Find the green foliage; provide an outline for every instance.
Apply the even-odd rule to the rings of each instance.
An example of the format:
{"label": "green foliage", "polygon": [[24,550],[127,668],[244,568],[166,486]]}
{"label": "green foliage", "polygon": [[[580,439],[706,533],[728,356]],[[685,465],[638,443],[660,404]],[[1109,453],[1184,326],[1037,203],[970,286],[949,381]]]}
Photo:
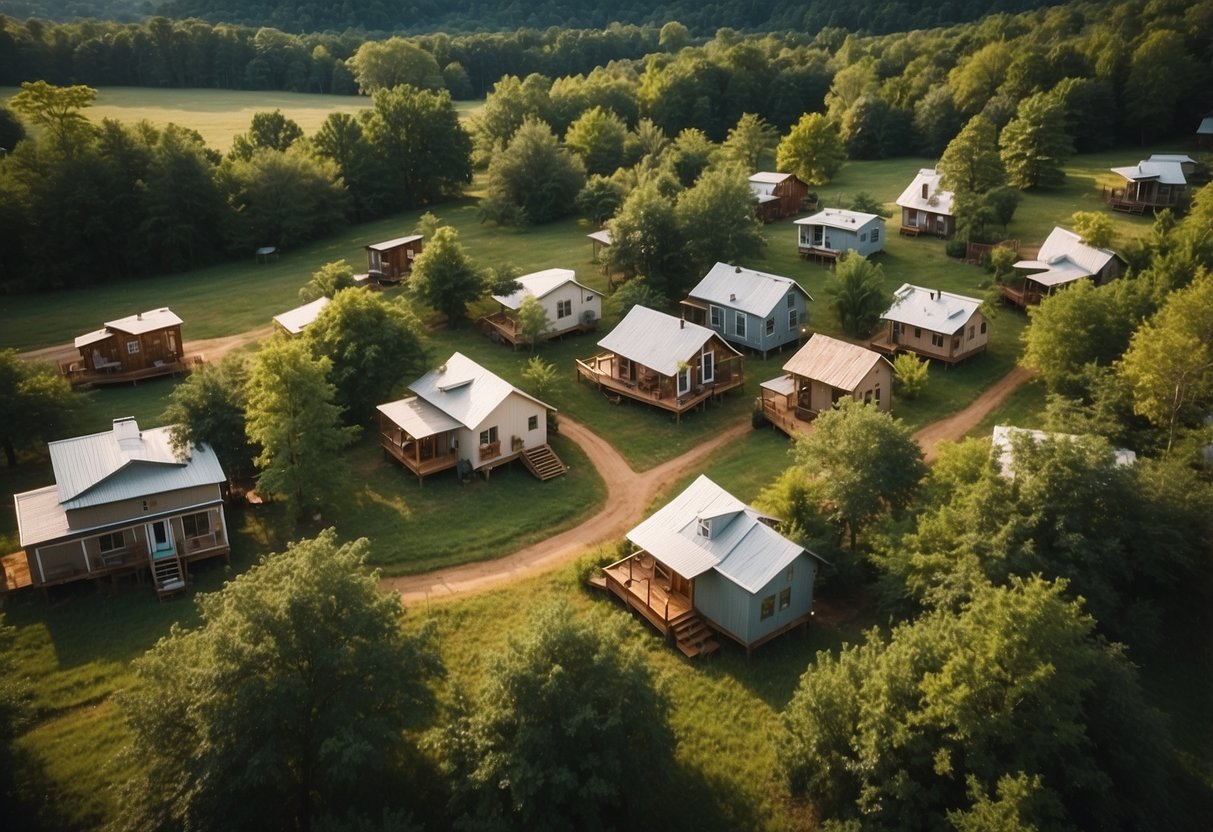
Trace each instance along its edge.
{"label": "green foliage", "polygon": [[952,89],[956,103],[961,110],[968,113],[976,113],[980,111],[1003,83],[1014,56],[1012,46],[1000,40],[986,44],[972,53],[961,63],[949,72],[948,83]]}
{"label": "green foliage", "polygon": [[627,195],[627,190],[623,185],[611,178],[595,175],[589,177],[585,185],[576,197],[575,204],[578,211],[596,225],[601,226],[617,212]]}
{"label": "green foliage", "polygon": [[13,112],[6,106],[0,103],[0,147],[6,152],[15,147],[17,143],[26,138],[25,128]]}
{"label": "green foliage", "polygon": [[531,294],[527,294],[524,298],[517,311],[517,319],[520,331],[526,343],[528,343],[533,351],[543,335],[550,327],[550,323],[547,312],[543,304]]}
{"label": "green foliage", "polygon": [[459,242],[458,232],[450,226],[442,226],[428,239],[420,255],[416,258],[409,284],[410,290],[417,299],[439,311],[452,326],[457,325],[465,319],[467,305],[480,297],[485,287],[484,278]]}
{"label": "green foliage", "polygon": [[753,113],[744,113],[729,131],[726,139],[721,146],[721,154],[724,159],[737,164],[747,171],[757,170],[759,164],[764,155],[775,147],[778,141],[778,131],[761,117]]}
{"label": "green foliage", "polygon": [[1019,259],[1018,253],[1010,247],[999,247],[990,252],[990,267],[994,275],[995,281],[1000,283],[1013,273],[1013,266]]}
{"label": "green foliage", "polygon": [[648,283],[657,294],[675,293],[687,271],[687,266],[681,252],[684,245],[683,230],[677,218],[674,203],[660,191],[658,183],[651,181],[632,191],[608,226],[612,235],[612,245],[605,250],[608,267],[612,270],[630,276],[642,275],[648,279]]}
{"label": "green foliage", "polygon": [[515,133],[527,119],[542,120],[548,116],[551,106],[549,94],[552,80],[538,74],[531,74],[524,80],[513,74],[505,74],[497,80],[487,95],[483,108],[472,120],[472,126],[475,144],[475,159],[477,167],[487,166],[491,159],[513,139]]}
{"label": "green foliage", "polygon": [[642,652],[625,638],[628,618],[614,615],[610,621],[591,622],[579,616],[564,602],[541,607],[526,632],[507,641],[504,653],[493,657],[484,685],[474,703],[464,703],[442,739],[441,750],[453,788],[451,811],[476,828],[580,829],[599,830],[626,827],[652,817],[673,769],[674,738],[668,724],[668,700],[657,690]]}
{"label": "green foliage", "polygon": [[333,299],[340,290],[354,287],[353,268],[346,260],[326,262],[299,291],[299,299],[304,303],[309,303],[323,297]]}
{"label": "green foliage", "polygon": [[612,309],[617,317],[622,318],[635,306],[642,306],[658,310],[663,310],[669,305],[669,299],[655,290],[648,280],[642,277],[637,277],[628,281],[618,288],[608,299]]}
{"label": "green foliage", "polygon": [[0,350],[0,446],[4,450],[7,466],[16,466],[18,450],[25,450],[51,439],[62,438],[63,431],[70,426],[83,407],[83,395],[73,391],[67,380],[47,361],[26,361],[13,349]]}
{"label": "green foliage", "polygon": [[332,363],[327,357],[313,359],[305,342],[298,339],[275,338],[257,353],[249,379],[246,412],[246,429],[249,439],[262,448],[254,462],[260,470],[257,487],[264,493],[280,493],[286,496],[290,513],[297,519],[315,510],[343,487],[345,462],[338,452],[353,440],[358,428],[339,427],[341,408],[333,402],[336,390],[327,378]]}
{"label": "green foliage", "polygon": [[841,167],[846,158],[846,153],[836,127],[827,117],[819,113],[810,113],[803,116],[776,148],[776,165],[779,170],[794,174],[811,186],[819,186],[827,184]]}
{"label": "green foliage", "polygon": [[524,388],[531,394],[542,401],[546,401],[553,391],[558,379],[558,372],[555,364],[533,355],[527,362],[521,373]]}
{"label": "green foliage", "polygon": [[1059,98],[1051,94],[1039,93],[1020,102],[1015,118],[1005,127],[999,137],[1001,159],[1006,170],[1009,184],[1022,190],[1039,187],[1058,188],[1064,181],[1065,175],[1062,165],[1073,152],[1072,140],[1065,131],[1065,110]]}
{"label": "green foliage", "polygon": [[433,55],[402,37],[392,37],[382,41],[364,41],[347,63],[352,70],[360,92],[365,95],[370,95],[379,90],[406,85],[422,90],[436,91],[445,88],[443,76]]}
{"label": "green foliage", "polygon": [[[517,211],[517,224],[549,222],[572,212],[575,200],[585,183],[585,170],[580,159],[561,146],[546,123],[530,118],[520,126],[504,149],[494,154],[488,168],[486,201],[492,206],[507,206]],[[500,209],[490,208],[489,212],[496,211],[498,216],[503,216]]]}
{"label": "green foliage", "polygon": [[249,368],[247,360],[241,355],[228,355],[217,363],[204,365],[194,369],[185,381],[172,390],[162,419],[172,427],[171,433],[174,449],[181,453],[193,445],[205,443],[215,452],[229,480],[235,482],[251,474],[257,449],[251,445],[246,431],[245,414]]}
{"label": "green foliage", "polygon": [[330,233],[345,224],[347,196],[336,165],[330,161],[317,159],[296,147],[283,152],[266,148],[255,150],[248,159],[228,157],[219,171],[220,182],[232,209],[228,238],[247,252],[261,246],[294,247],[310,239]]}
{"label": "green foliage", "polygon": [[1197,71],[1181,31],[1161,27],[1146,33],[1134,48],[1130,61],[1124,92],[1126,120],[1138,128],[1140,141],[1144,142],[1159,136],[1169,135],[1176,118],[1177,106],[1183,96],[1183,91]]}
{"label": "green foliage", "polygon": [[569,127],[564,139],[565,146],[581,157],[587,174],[604,176],[612,173],[622,164],[624,157],[624,145],[627,132],[626,124],[616,114],[599,106],[583,112]]}
{"label": "green foliage", "polygon": [[1104,212],[1077,211],[1072,215],[1071,222],[1074,232],[1078,234],[1085,244],[1098,248],[1111,248],[1115,241],[1115,228],[1109,216]]}
{"label": "green foliage", "polygon": [[892,211],[887,208],[885,204],[879,201],[869,193],[865,191],[860,191],[851,199],[850,210],[871,214],[887,218],[892,216]]}
{"label": "green foliage", "polygon": [[678,133],[665,155],[666,162],[672,169],[683,187],[688,188],[695,184],[704,172],[712,166],[718,151],[717,147],[701,129],[689,127]]}
{"label": "green foliage", "polygon": [[359,290],[344,290],[336,293],[332,300],[302,334],[315,358],[328,358],[331,363],[328,379],[336,389],[335,403],[343,409],[345,420],[351,424],[365,424],[374,417],[376,405],[387,401],[398,382],[412,379],[428,369],[429,363],[423,326],[405,298],[386,299],[378,293]]}
{"label": "green foliage", "polygon": [[81,111],[90,106],[97,94],[97,90],[85,85],[59,87],[42,80],[21,82],[21,90],[9,100],[8,105],[35,125],[46,130],[56,148],[65,155],[72,155],[94,129]]}
{"label": "green foliage", "polygon": [[870,334],[883,313],[888,308],[890,299],[884,288],[884,279],[881,265],[870,262],[867,258],[849,250],[839,257],[833,271],[837,282],[830,285],[827,290],[843,331],[856,338],[865,338]]}
{"label": "green foliage", "polygon": [[377,185],[391,196],[383,210],[397,211],[403,206],[427,205],[461,193],[463,188],[471,179],[471,137],[462,125],[447,90],[432,92],[405,85],[377,90],[372,97],[373,108],[362,119],[364,135],[374,150],[378,180]]}
{"label": "green foliage", "polygon": [[928,380],[929,362],[913,353],[903,352],[893,360],[894,376],[898,384],[898,393],[907,399],[912,400],[918,398],[926,386]]}
{"label": "green foliage", "polygon": [[406,731],[429,716],[434,702],[428,683],[443,670],[425,635],[404,636],[398,594],[381,592],[374,577],[364,571],[369,547],[365,539],[339,546],[332,528],[269,557],[219,591],[197,598],[202,622],[195,630],[178,627],[135,663],[136,683],[119,696],[133,736],[132,751],[144,770],[128,785],[122,827],[134,829],[203,828],[226,825],[236,828],[320,828],[350,812],[367,820],[409,808],[400,802],[399,779],[409,776]]}
{"label": "green foliage", "polygon": [[303,132],[297,123],[283,115],[280,109],[272,112],[261,112],[254,114],[248,133],[234,136],[230,156],[248,161],[257,150],[266,149],[284,152],[296,142],[303,138]]}
{"label": "green foliage", "polygon": [[693,186],[677,196],[676,215],[684,245],[684,255],[689,261],[688,266],[693,273],[703,273],[717,262],[736,263],[752,259],[761,253],[766,243],[761,224],[755,216],[753,191],[749,187],[747,174],[739,167],[730,165],[713,169],[702,174]]}
{"label": "green foliage", "polygon": [[997,131],[993,123],[980,114],[973,117],[947,146],[936,167],[941,174],[941,187],[957,194],[968,193],[982,194],[1005,183],[1006,175],[998,148]]}

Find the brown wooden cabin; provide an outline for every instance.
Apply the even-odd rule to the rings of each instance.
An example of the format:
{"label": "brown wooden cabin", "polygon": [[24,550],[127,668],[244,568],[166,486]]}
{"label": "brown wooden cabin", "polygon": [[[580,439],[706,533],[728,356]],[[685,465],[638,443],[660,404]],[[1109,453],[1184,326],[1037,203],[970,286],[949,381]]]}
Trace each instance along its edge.
{"label": "brown wooden cabin", "polygon": [[792,173],[758,172],[749,177],[750,186],[758,201],[757,212],[758,218],[765,224],[793,215],[802,211],[809,193],[809,186]]}
{"label": "brown wooden cabin", "polygon": [[397,282],[404,279],[412,272],[414,259],[422,252],[422,235],[412,235],[366,246],[368,257],[368,273],[380,282]]}
{"label": "brown wooden cabin", "polygon": [[1143,160],[1134,166],[1111,168],[1125,181],[1122,187],[1104,187],[1102,192],[1105,203],[1114,210],[1140,214],[1147,210],[1155,210],[1175,207],[1183,202],[1187,191],[1189,178],[1195,172],[1195,163],[1190,157],[1176,154],[1153,154],[1149,159]]}
{"label": "brown wooden cabin", "polygon": [[182,320],[165,306],[105,323],[103,328],[77,337],[74,344],[81,357],[61,369],[73,384],[106,384],[137,381],[146,378],[180,373],[187,369],[181,333]]}

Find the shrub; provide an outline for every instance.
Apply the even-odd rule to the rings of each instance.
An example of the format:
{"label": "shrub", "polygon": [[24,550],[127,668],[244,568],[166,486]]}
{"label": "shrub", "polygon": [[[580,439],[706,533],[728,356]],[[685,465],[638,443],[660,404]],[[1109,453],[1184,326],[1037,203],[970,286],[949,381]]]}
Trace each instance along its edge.
{"label": "shrub", "polygon": [[894,372],[900,395],[912,400],[917,398],[925,387],[928,380],[929,362],[912,353],[902,353],[894,359],[893,364]]}

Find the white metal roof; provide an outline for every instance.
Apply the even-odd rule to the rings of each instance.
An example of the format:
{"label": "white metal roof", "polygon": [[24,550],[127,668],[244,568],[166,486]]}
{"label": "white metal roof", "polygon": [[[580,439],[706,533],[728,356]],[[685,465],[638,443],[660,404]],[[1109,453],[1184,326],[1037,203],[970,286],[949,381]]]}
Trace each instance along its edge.
{"label": "white metal roof", "polygon": [[291,334],[298,334],[315,320],[323,309],[329,304],[330,298],[322,297],[276,316],[272,319]]}
{"label": "white metal roof", "polygon": [[81,335],[75,338],[74,343],[75,348],[78,349],[110,338],[113,334],[110,330],[104,328]]}
{"label": "white metal roof", "polygon": [[508,296],[492,295],[493,299],[510,309],[518,309],[528,294],[538,299],[571,282],[584,291],[598,295],[602,294],[576,281],[574,270],[563,268],[551,268],[522,276],[516,279],[522,287]]}
{"label": "white metal roof", "polygon": [[748,182],[774,185],[780,183],[794,175],[790,173],[786,173],[766,171],[761,171],[753,174],[749,177]]}
{"label": "white metal roof", "polygon": [[417,396],[407,398],[376,406],[378,410],[416,440],[438,434],[444,431],[453,430],[463,426],[460,422]]}
{"label": "white metal roof", "polygon": [[791,395],[795,390],[795,381],[793,377],[785,374],[776,378],[761,382],[760,387],[781,395]]}
{"label": "white metal roof", "polygon": [[391,250],[415,241],[422,239],[422,235],[410,235],[392,240],[371,244],[366,246],[367,249],[381,252]]}
{"label": "white metal roof", "polygon": [[[1004,477],[1010,478],[1014,476],[1014,461],[1013,436],[1030,436],[1037,445],[1048,438],[1074,440],[1081,438],[1075,435],[1049,432],[1004,425],[996,425],[992,432],[992,453],[997,455],[1001,471]],[[1134,451],[1125,448],[1112,448],[1116,466],[1122,467],[1136,463],[1137,456]]]}
{"label": "white metal roof", "polygon": [[876,215],[842,209],[827,208],[809,217],[795,220],[795,225],[819,225],[848,231],[857,232],[876,221],[883,225],[884,219]]}
{"label": "white metal roof", "polygon": [[604,246],[610,246],[612,243],[612,237],[609,229],[603,229],[586,234],[586,236],[592,240]]}
{"label": "white metal roof", "polygon": [[167,307],[163,307],[139,313],[112,321],[104,322],[107,328],[124,333],[136,335],[173,326],[183,324],[182,320]]}
{"label": "white metal roof", "polygon": [[797,291],[811,301],[811,296],[792,279],[724,263],[718,261],[689,294],[691,298],[734,309],[765,318],[781,303],[790,291]]}
{"label": "white metal roof", "polygon": [[896,291],[892,306],[882,315],[882,319],[901,323],[909,326],[920,327],[929,331],[951,335],[964,327],[981,305],[981,300],[949,292],[915,286],[907,283]]}
{"label": "white metal roof", "polygon": [[14,494],[14,503],[16,512],[20,545],[24,547],[66,536],[71,531],[65,512],[59,502],[57,486],[51,485],[36,490]]}
{"label": "white metal roof", "polygon": [[465,427],[473,430],[510,395],[519,395],[548,410],[556,410],[550,406],[516,388],[463,354],[456,352],[444,364],[413,382],[409,387],[419,397]]}
{"label": "white metal roof", "polygon": [[[684,577],[691,578],[713,569],[751,594],[756,593],[806,550],[781,535],[766,523],[775,519],[741,502],[702,474],[686,490],[626,534],[629,540]],[[699,532],[701,518],[708,521],[711,535],[704,537]]]}
{"label": "white metal roof", "polygon": [[1202,119],[1196,131],[1198,135],[1213,135],[1213,116],[1209,116]]}
{"label": "white metal roof", "polygon": [[1017,261],[1013,267],[1037,272],[1030,275],[1032,280],[1045,286],[1055,286],[1094,275],[1104,268],[1117,255],[1110,250],[1087,245],[1073,232],[1056,226],[1041,247],[1036,259]]}
{"label": "white metal roof", "polygon": [[818,381],[840,390],[853,391],[875,366],[882,361],[888,363],[882,355],[867,348],[817,333],[811,336],[808,342],[797,351],[782,368],[793,375]]}
{"label": "white metal roof", "polygon": [[[665,376],[675,376],[679,361],[689,361],[716,334],[710,329],[643,306],[635,306],[608,335],[597,343],[606,350],[652,369]],[[722,341],[724,347],[739,355],[737,351]]]}
{"label": "white metal roof", "polygon": [[[940,185],[941,174],[936,169],[920,169],[915,178],[896,201],[897,206],[949,216],[953,215],[953,192],[941,190]],[[927,198],[923,198],[923,188],[926,184]]]}
{"label": "white metal roof", "polygon": [[1140,161],[1136,166],[1110,168],[1125,179],[1132,181],[1155,179],[1161,184],[1176,185],[1184,185],[1188,183],[1182,168],[1185,162],[1191,164],[1192,160],[1185,156],[1162,154],[1154,154],[1149,159]]}

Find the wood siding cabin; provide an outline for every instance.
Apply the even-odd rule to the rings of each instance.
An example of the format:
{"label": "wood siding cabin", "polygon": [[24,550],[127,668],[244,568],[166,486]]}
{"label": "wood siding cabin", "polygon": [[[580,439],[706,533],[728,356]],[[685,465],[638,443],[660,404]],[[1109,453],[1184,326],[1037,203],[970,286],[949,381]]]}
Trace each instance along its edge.
{"label": "wood siding cabin", "polygon": [[676,644],[683,653],[692,657],[716,651],[718,634],[733,640],[750,652],[793,628],[806,628],[810,619],[819,558],[775,530],[777,519],[743,503],[702,475],[684,491],[628,533],[627,538],[638,550],[625,558],[604,568],[597,585],[615,594]]}
{"label": "wood siding cabin", "polygon": [[950,365],[985,351],[988,344],[988,321],[980,310],[981,300],[945,291],[904,284],[895,294],[893,305],[881,316],[888,326],[881,337],[871,342],[872,348],[888,355],[903,351],[913,352],[923,357],[936,359]]}
{"label": "wood siding cabin", "polygon": [[313,301],[273,317],[273,322],[281,331],[290,336],[298,335],[311,324],[331,301],[328,297],[322,297]]}
{"label": "wood siding cabin", "polygon": [[421,253],[423,246],[423,239],[421,235],[411,235],[366,246],[368,257],[368,271],[371,278],[383,283],[394,283],[403,280],[411,273],[415,258]]}
{"label": "wood siding cabin", "polygon": [[221,491],[226,478],[211,448],[198,444],[180,456],[172,449],[169,427],[141,431],[133,418],[114,419],[111,431],[48,443],[56,484],[14,495],[20,541],[27,558],[31,584],[43,587],[128,573],[150,574],[153,588],[162,595],[184,590],[190,562],[229,555],[230,547]]}
{"label": "wood siding cabin", "polygon": [[147,311],[105,323],[103,328],[77,337],[73,343],[81,358],[60,368],[73,384],[89,383],[96,385],[138,381],[147,378],[180,373],[187,369],[181,333],[182,320],[167,307]]}
{"label": "wood siding cabin", "polygon": [[872,350],[817,333],[783,366],[784,375],[761,384],[761,398],[763,413],[770,422],[782,431],[793,437],[805,432],[813,419],[821,412],[832,408],[840,400],[846,398],[873,404],[882,412],[891,409],[893,369],[890,363],[884,356]]}
{"label": "wood siding cabin", "polygon": [[1017,261],[1014,265],[1015,275],[998,288],[1005,300],[1022,308],[1039,303],[1045,297],[1079,280],[1089,279],[1100,285],[1115,279],[1122,273],[1126,262],[1113,251],[1087,245],[1074,232],[1055,226],[1034,259]]}
{"label": "wood siding cabin", "polygon": [[766,354],[789,344],[798,344],[809,321],[807,302],[813,298],[792,279],[718,262],[681,303],[683,317],[693,323],[708,327],[735,346],[748,348]]}
{"label": "wood siding cabin", "polygon": [[481,319],[481,327],[490,337],[515,345],[525,343],[525,337],[518,326],[517,313],[526,297],[531,296],[537,299],[547,314],[548,325],[541,335],[544,340],[560,337],[569,333],[595,331],[602,316],[603,294],[576,281],[574,269],[553,268],[519,277],[520,289],[509,295],[493,295],[493,299],[499,303],[501,308],[499,312]]}
{"label": "wood siding cabin", "polygon": [[940,189],[940,173],[934,169],[920,169],[916,177],[896,201],[901,211],[900,234],[908,236],[917,236],[924,233],[942,237],[950,237],[954,230],[953,202],[954,193]]}
{"label": "wood siding cabin", "polygon": [[1133,166],[1110,169],[1124,181],[1122,185],[1103,188],[1103,196],[1106,204],[1114,210],[1140,214],[1147,210],[1176,207],[1184,200],[1190,177],[1195,172],[1195,161],[1186,155],[1174,154],[1155,154]]}
{"label": "wood siding cabin", "polygon": [[763,171],[749,176],[749,185],[757,201],[757,217],[765,224],[793,215],[804,209],[804,205],[809,193],[809,186],[793,174]]}
{"label": "wood siding cabin", "polygon": [[885,220],[877,215],[840,209],[826,209],[809,217],[796,220],[799,253],[803,257],[832,261],[845,251],[855,251],[867,257],[883,249],[885,236]]}
{"label": "wood siding cabin", "polygon": [[462,474],[481,472],[487,479],[493,469],[519,458],[533,474],[545,480],[567,471],[548,444],[547,414],[556,410],[515,387],[457,351],[441,367],[428,373],[408,386],[415,395],[378,406],[380,443],[385,454],[399,461],[421,481],[427,475],[463,467]]}
{"label": "wood siding cabin", "polygon": [[604,395],[616,403],[627,397],[675,413],[677,417],[713,398],[744,385],[744,356],[710,329],[642,306],[635,306],[598,345],[604,351],[590,358],[576,360],[577,376],[597,384]]}

